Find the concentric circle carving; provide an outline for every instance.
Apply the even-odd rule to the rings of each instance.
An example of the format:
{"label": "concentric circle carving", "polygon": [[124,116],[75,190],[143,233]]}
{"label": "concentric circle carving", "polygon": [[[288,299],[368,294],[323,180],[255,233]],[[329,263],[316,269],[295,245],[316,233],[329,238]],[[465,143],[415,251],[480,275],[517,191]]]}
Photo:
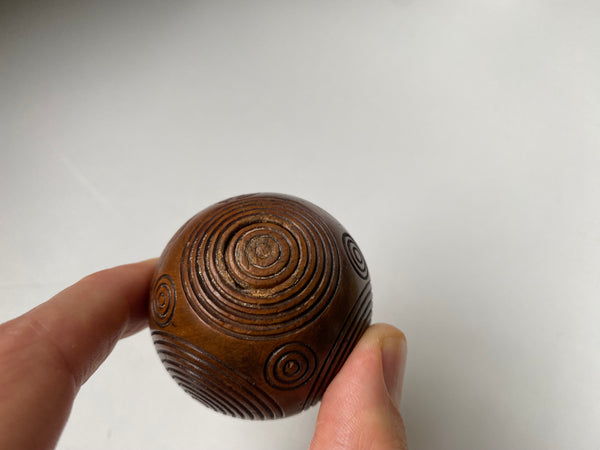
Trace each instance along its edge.
{"label": "concentric circle carving", "polygon": [[315,354],[313,350],[304,344],[297,342],[293,342],[282,345],[278,348],[269,356],[265,368],[265,378],[270,385],[278,389],[293,389],[308,381],[314,373],[317,363]]}
{"label": "concentric circle carving", "polygon": [[365,258],[354,240],[348,233],[344,233],[342,237],[343,243],[344,248],[347,255],[352,266],[356,272],[362,279],[367,280],[369,277],[368,267],[367,267]]}
{"label": "concentric circle carving", "polygon": [[338,288],[340,277],[340,257],[331,231],[319,215],[300,202],[275,196],[245,196],[223,203],[206,215],[193,230],[182,255],[181,272],[184,290],[188,302],[202,320],[227,334],[246,339],[263,339],[286,334],[304,327],[316,319],[329,305]]}
{"label": "concentric circle carving", "polygon": [[156,280],[152,291],[152,295],[150,300],[152,317],[159,326],[164,327],[168,325],[172,318],[177,301],[176,294],[175,283],[171,276],[164,274]]}

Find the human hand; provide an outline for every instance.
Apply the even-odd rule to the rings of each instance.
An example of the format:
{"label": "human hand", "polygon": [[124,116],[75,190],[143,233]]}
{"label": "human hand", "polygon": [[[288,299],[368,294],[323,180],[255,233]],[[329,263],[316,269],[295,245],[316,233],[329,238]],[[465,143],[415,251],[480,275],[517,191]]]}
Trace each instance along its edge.
{"label": "human hand", "polygon": [[[78,390],[109,354],[119,339],[134,334],[147,325],[146,301],[156,259],[97,272],[83,279],[27,313],[0,326],[0,449],[45,449],[54,447],[66,422]],[[380,324],[369,327],[325,393],[321,404],[311,449],[406,449],[406,439],[402,419],[398,411],[406,356],[406,342],[402,333],[390,325]]]}

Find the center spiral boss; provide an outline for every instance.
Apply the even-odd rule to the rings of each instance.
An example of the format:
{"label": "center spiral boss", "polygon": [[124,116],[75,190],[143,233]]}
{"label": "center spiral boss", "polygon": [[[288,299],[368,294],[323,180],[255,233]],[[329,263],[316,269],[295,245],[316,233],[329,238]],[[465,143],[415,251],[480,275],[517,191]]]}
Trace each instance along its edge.
{"label": "center spiral boss", "polygon": [[222,201],[200,212],[183,225],[168,244],[159,260],[152,284],[149,306],[151,334],[160,359],[173,379],[190,395],[214,410],[232,416],[251,419],[272,419],[294,414],[318,402],[356,343],[370,323],[372,306],[371,286],[366,262],[355,241],[335,219],[317,206],[298,198],[277,194],[251,194]]}

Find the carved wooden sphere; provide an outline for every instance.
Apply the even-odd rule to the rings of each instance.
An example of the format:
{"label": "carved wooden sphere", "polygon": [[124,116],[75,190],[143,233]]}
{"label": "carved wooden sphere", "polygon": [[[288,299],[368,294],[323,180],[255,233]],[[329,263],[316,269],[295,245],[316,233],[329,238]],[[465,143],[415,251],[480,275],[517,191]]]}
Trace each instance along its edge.
{"label": "carved wooden sphere", "polygon": [[224,414],[247,419],[273,419],[297,413],[317,403],[370,322],[372,306],[371,284],[365,259],[352,237],[331,215],[313,204],[298,198],[276,194],[253,194],[228,199],[201,211],[180,228],[168,244],[158,262],[152,285],[149,306],[151,335],[160,358],[173,379],[190,395],[205,405]]}

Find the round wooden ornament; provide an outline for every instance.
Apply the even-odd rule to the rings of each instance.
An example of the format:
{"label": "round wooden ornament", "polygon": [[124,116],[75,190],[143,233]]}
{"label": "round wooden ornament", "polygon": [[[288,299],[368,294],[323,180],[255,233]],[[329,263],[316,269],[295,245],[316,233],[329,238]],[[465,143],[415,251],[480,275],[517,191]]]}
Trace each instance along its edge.
{"label": "round wooden ornament", "polygon": [[317,403],[371,321],[372,301],[371,286],[367,264],[358,246],[342,225],[324,210],[302,199],[279,194],[252,194],[226,199],[198,213],[179,229],[167,245],[158,262],[151,289],[149,305],[149,319],[152,338],[161,360],[172,378],[190,395],[208,407],[231,416],[249,419],[273,419],[295,414]]}

